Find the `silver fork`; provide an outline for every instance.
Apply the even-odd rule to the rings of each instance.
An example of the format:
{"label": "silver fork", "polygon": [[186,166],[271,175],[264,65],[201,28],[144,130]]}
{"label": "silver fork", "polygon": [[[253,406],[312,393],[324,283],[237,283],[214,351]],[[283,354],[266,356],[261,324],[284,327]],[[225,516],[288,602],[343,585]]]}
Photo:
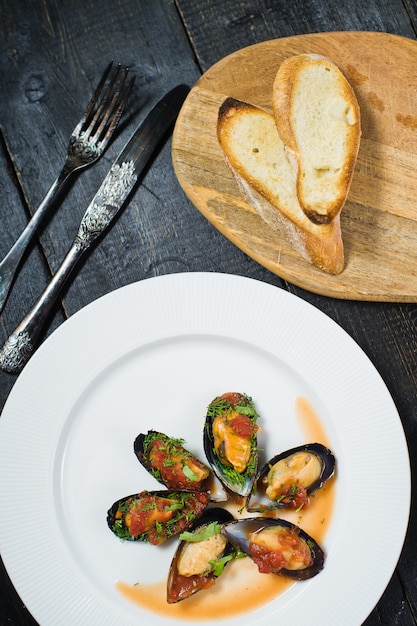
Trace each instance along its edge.
{"label": "silver fork", "polygon": [[135,78],[134,75],[125,87],[128,70],[119,65],[114,68],[111,61],[105,71],[90,101],[82,118],[74,129],[70,138],[66,159],[61,171],[18,239],[4,258],[0,264],[0,314],[6,301],[14,278],[24,253],[39,225],[50,211],[57,196],[70,177],[77,171],[93,163],[99,159],[105,150],[117,126],[125,106]]}

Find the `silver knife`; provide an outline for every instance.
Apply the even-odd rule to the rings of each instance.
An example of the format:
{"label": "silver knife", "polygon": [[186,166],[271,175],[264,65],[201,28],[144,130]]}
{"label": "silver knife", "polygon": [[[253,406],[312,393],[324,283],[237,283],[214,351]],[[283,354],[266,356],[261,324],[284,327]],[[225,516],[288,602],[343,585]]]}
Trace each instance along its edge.
{"label": "silver knife", "polygon": [[107,228],[125,204],[152,155],[173,124],[189,91],[189,87],[185,85],[178,85],[162,98],[145,118],[115,161],[82,218],[75,240],[58,270],[36,304],[6,341],[0,351],[0,368],[9,373],[16,374],[20,372],[33,354],[43,329],[53,306],[60,292],[79,260],[92,244]]}

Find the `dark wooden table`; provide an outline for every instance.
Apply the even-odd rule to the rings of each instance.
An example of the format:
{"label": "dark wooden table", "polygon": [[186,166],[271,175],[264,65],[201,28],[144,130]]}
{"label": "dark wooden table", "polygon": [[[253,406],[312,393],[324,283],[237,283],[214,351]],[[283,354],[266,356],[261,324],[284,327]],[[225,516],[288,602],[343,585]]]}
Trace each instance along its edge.
{"label": "dark wooden table", "polygon": [[[45,225],[26,256],[0,320],[0,340],[2,344],[47,284],[73,240],[79,220],[126,137],[156,100],[177,83],[193,84],[217,60],[241,48],[265,40],[306,33],[349,30],[382,31],[416,39],[417,5],[414,0],[352,0],[347,4],[334,0],[102,0],[44,0],[0,0],[0,180],[1,200],[0,257],[8,250],[43,197],[58,172],[70,134],[108,60],[113,59],[131,67],[138,76],[121,132],[100,162],[80,175],[65,195],[65,201]],[[336,300],[307,292],[286,282],[257,264],[216,231],[186,198],[173,172],[169,140],[156,158],[130,204],[71,281],[53,315],[47,334],[53,332],[64,320],[101,295],[135,281],[162,274],[193,271],[226,272],[258,279],[295,294],[319,308],[346,330],[364,350],[382,376],[398,408],[410,448],[413,477],[416,471],[415,454],[417,447],[417,305]],[[417,510],[414,498],[409,529],[399,563],[383,596],[365,623],[408,626],[417,623],[417,561],[416,556]],[[0,626],[11,626],[35,624],[1,566],[0,573]],[[0,401],[3,406],[17,377],[0,372]]]}

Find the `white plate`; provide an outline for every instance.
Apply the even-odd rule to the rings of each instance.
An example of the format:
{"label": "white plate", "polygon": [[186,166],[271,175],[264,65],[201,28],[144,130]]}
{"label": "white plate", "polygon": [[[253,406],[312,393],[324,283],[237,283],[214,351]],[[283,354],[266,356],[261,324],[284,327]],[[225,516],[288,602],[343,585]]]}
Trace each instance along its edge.
{"label": "white plate", "polygon": [[[245,624],[299,623],[346,626],[360,625],[381,596],[399,559],[408,520],[410,501],[410,476],[408,452],[399,416],[383,381],[362,351],[340,327],[311,305],[279,289],[250,279],[220,274],[185,273],[148,279],[108,294],[71,317],[39,348],[16,382],[0,421],[0,548],[7,569],[19,594],[41,626],[130,626],[141,624],[180,624],[127,601],[115,588],[115,579],[144,582],[162,579],[161,570],[170,560],[169,550],[118,541],[106,526],[106,511],[115,499],[148,488],[158,488],[133,455],[134,436],[152,427],[186,439],[187,446],[199,452],[205,407],[218,394],[232,389],[252,395],[264,420],[271,455],[298,443],[300,434],[291,418],[295,396],[305,396],[318,412],[338,461],[336,500],[332,522],[324,542],[327,559],[324,571],[309,581],[295,585],[268,604],[245,615]],[[223,620],[224,626],[241,624],[242,615]]]}

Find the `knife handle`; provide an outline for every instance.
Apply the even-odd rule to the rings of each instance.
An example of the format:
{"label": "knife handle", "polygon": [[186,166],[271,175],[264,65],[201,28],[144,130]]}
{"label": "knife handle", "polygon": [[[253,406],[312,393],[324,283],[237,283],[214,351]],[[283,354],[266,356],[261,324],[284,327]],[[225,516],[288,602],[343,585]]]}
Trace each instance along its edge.
{"label": "knife handle", "polygon": [[74,243],[58,270],[41,296],[32,309],[25,317],[6,341],[0,351],[0,368],[8,373],[17,374],[21,371],[32,355],[42,331],[49,317],[50,312],[58,297],[65,283],[84,251]]}
{"label": "knife handle", "polygon": [[47,287],[34,306],[6,341],[0,351],[0,369],[12,374],[18,374],[31,357],[47,322],[52,309],[64,285],[80,259],[93,243],[105,230],[113,219],[116,209],[123,205],[137,179],[130,163],[124,163],[120,166],[115,164],[103,182],[93,201],[81,220],[76,238],[62,263]]}

